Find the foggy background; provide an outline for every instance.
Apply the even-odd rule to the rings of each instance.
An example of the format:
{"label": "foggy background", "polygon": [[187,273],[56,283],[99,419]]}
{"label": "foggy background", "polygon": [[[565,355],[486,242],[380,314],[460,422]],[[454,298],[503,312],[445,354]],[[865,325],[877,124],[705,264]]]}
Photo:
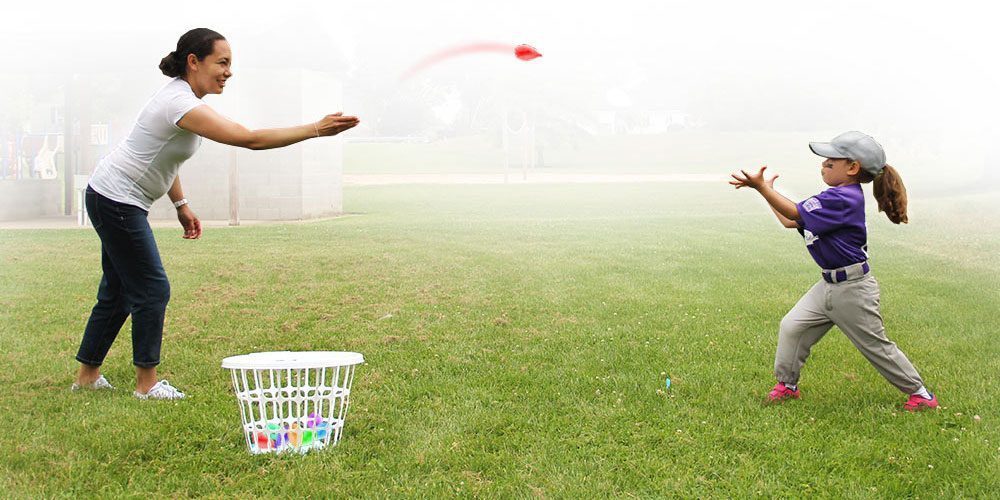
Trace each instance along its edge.
{"label": "foggy background", "polygon": [[[340,109],[304,109],[306,102],[327,102],[361,118],[363,124],[339,137],[334,170],[355,183],[369,174],[500,173],[507,165],[518,173],[719,174],[766,163],[791,185],[823,188],[817,172],[820,159],[809,152],[806,141],[825,141],[848,129],[871,133],[887,150],[888,162],[899,169],[913,195],[994,194],[1000,129],[996,124],[998,77],[994,16],[977,2],[943,4],[927,2],[651,2],[626,0],[594,6],[570,2],[367,1],[363,2],[174,2],[153,4],[120,1],[25,3],[4,6],[0,48],[0,155],[9,165],[0,182],[3,193],[26,189],[31,172],[13,173],[11,142],[26,135],[39,137],[98,124],[109,138],[76,157],[73,174],[88,174],[96,161],[127,134],[132,121],[148,97],[167,81],[156,66],[188,28],[209,27],[225,35],[233,47],[233,75],[223,96],[207,95],[204,101],[251,128],[291,126]],[[446,60],[403,81],[399,78],[411,65],[440,50],[471,42],[527,43],[544,55],[528,63],[497,53],[470,54]],[[301,72],[335,80],[327,100],[294,98]],[[221,171],[211,182],[225,183],[227,158],[207,152]],[[283,106],[287,97],[292,118],[261,110]],[[534,131],[530,137],[510,133],[525,124]],[[67,197],[41,202],[66,204]]]}

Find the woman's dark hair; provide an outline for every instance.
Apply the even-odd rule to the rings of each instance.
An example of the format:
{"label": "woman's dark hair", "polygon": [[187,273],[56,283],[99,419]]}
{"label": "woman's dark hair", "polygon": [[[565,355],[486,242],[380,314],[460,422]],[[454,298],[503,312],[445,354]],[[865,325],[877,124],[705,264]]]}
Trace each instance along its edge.
{"label": "woman's dark hair", "polygon": [[161,60],[159,68],[163,74],[169,77],[185,76],[187,69],[187,54],[194,54],[198,60],[202,60],[213,52],[215,40],[225,40],[224,36],[208,28],[197,28],[189,31],[180,37],[177,43],[176,50],[170,53]]}
{"label": "woman's dark hair", "polygon": [[905,187],[897,171],[889,165],[885,165],[882,171],[877,176],[873,176],[867,172],[861,171],[859,177],[860,182],[865,183],[874,182],[873,194],[878,204],[879,211],[884,212],[894,224],[908,223],[907,208],[907,195]]}

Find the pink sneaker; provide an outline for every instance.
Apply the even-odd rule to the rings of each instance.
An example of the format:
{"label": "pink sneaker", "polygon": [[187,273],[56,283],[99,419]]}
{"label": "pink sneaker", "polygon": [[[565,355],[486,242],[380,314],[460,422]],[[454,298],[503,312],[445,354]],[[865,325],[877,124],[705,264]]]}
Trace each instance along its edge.
{"label": "pink sneaker", "polygon": [[933,409],[938,407],[938,402],[936,397],[932,392],[930,400],[918,395],[911,395],[908,400],[904,404],[904,409],[913,412],[925,409]]}
{"label": "pink sneaker", "polygon": [[787,399],[799,399],[800,395],[800,391],[798,389],[794,390],[787,388],[784,383],[778,382],[768,395],[768,402],[773,403],[781,402]]}

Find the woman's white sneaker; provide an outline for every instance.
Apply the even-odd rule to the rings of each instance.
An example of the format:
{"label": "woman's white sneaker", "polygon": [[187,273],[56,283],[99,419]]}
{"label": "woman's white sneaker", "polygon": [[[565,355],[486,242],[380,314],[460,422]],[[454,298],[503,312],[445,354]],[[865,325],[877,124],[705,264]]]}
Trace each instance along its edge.
{"label": "woman's white sneaker", "polygon": [[100,375],[95,381],[88,384],[81,385],[74,382],[71,386],[71,391],[78,391],[82,389],[97,390],[109,390],[114,388],[107,380],[103,375]]}
{"label": "woman's white sneaker", "polygon": [[176,388],[172,386],[165,380],[160,380],[145,394],[135,391],[133,393],[136,398],[143,400],[151,399],[164,400],[175,400],[184,398],[185,394]]}

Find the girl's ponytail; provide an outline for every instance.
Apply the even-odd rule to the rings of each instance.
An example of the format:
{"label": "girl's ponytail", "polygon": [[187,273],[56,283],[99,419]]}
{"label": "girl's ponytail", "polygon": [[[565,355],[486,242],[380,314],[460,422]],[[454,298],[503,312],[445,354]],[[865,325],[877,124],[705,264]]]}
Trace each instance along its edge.
{"label": "girl's ponytail", "polygon": [[862,172],[861,182],[873,182],[873,191],[880,211],[885,212],[888,218],[895,224],[908,223],[907,210],[907,196],[905,187],[898,173],[894,168],[887,164],[879,174],[873,177],[869,174]]}

